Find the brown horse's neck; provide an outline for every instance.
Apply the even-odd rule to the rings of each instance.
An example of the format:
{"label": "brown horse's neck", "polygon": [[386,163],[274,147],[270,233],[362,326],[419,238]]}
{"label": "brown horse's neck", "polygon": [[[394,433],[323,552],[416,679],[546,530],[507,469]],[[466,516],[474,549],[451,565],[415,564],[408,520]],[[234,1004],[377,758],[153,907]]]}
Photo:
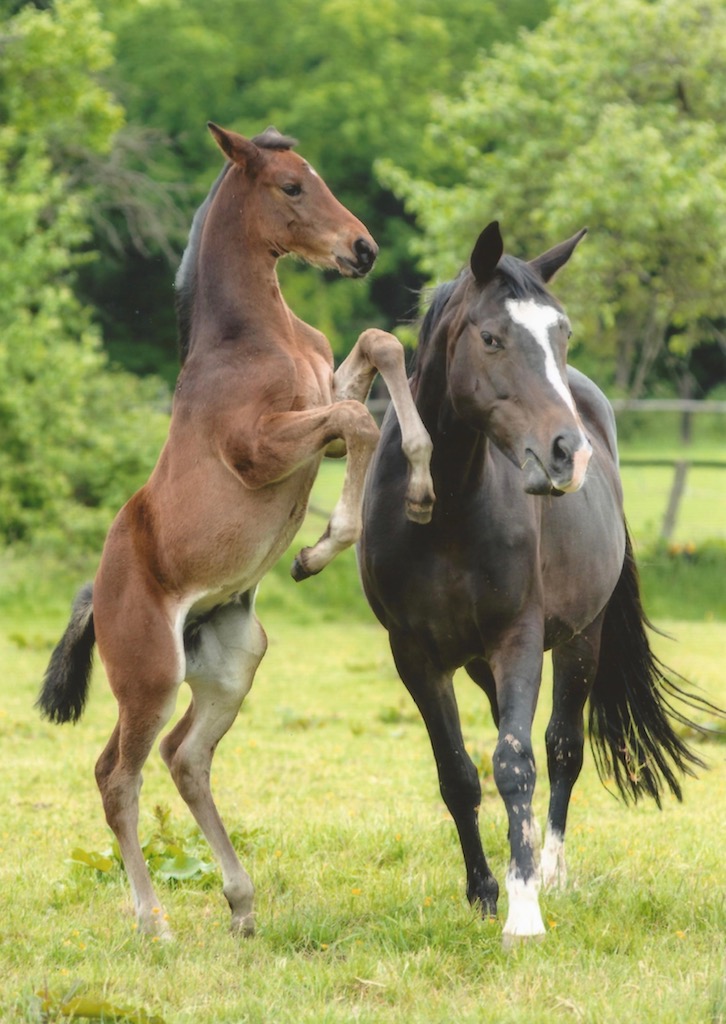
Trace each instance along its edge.
{"label": "brown horse's neck", "polygon": [[249,192],[243,189],[234,168],[223,182],[209,210],[203,229],[196,265],[196,281],[190,350],[197,354],[250,341],[260,345],[281,340],[291,334],[292,315],[280,291],[276,268],[279,255],[261,235],[256,224]]}

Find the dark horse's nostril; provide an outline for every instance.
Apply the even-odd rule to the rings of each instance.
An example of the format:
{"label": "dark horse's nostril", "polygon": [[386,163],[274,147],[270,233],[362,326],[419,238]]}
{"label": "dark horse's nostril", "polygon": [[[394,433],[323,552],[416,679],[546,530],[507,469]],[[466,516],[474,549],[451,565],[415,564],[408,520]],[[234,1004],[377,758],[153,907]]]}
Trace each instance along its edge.
{"label": "dark horse's nostril", "polygon": [[561,435],[555,439],[552,449],[553,458],[555,465],[559,465],[566,463],[572,459],[577,446],[572,439],[565,435]]}
{"label": "dark horse's nostril", "polygon": [[361,237],[356,240],[353,245],[353,249],[357,257],[361,267],[370,268],[375,260],[376,256],[376,251],[367,240]]}

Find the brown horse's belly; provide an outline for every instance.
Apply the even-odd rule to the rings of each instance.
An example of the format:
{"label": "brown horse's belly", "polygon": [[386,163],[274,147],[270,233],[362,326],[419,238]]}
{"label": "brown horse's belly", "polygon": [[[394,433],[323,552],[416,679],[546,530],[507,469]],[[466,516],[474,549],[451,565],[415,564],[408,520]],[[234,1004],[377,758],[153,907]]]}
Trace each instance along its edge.
{"label": "brown horse's belly", "polygon": [[196,595],[194,605],[215,606],[236,593],[244,592],[255,586],[287,549],[304,520],[309,494],[317,472],[319,460],[315,460],[283,481],[254,491],[248,489],[225,470],[223,474],[209,474],[194,492],[173,495],[174,508],[170,510],[160,494],[149,495],[148,504],[154,507],[156,515],[146,517],[144,542],[146,566],[155,566],[154,574],[164,590],[183,599]]}

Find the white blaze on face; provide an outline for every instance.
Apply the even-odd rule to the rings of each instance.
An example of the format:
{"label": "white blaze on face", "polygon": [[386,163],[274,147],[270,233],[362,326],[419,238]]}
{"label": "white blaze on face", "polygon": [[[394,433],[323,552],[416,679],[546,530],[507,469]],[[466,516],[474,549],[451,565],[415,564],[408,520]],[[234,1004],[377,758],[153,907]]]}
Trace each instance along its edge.
{"label": "white blaze on face", "polygon": [[557,365],[548,332],[560,319],[562,314],[555,307],[539,304],[533,300],[508,299],[505,304],[513,321],[526,329],[540,346],[544,354],[546,376],[552,386],[576,417],[579,420],[571,393]]}

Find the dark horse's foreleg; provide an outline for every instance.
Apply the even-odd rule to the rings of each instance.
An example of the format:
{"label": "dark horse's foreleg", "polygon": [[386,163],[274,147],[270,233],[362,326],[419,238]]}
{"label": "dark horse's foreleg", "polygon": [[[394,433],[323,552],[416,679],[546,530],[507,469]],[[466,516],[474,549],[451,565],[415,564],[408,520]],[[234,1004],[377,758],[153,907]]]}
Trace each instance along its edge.
{"label": "dark horse's foreleg", "polygon": [[465,749],[451,674],[436,668],[410,638],[390,633],[391,647],[400,676],[417,705],[427,727],[437,766],[441,795],[456,824],[463,852],[467,876],[467,898],[472,905],[478,905],[483,916],[495,916],[497,911],[498,885],[487,863],[482,847],[478,821],[478,812],[481,799],[481,789],[477,771]]}
{"label": "dark horse's foreleg", "polygon": [[409,476],[406,493],[406,515],[413,522],[426,523],[430,521],[435,499],[430,467],[432,452],[432,442],[413,401],[406,375],[404,352],[401,344],[395,336],[379,329],[371,328],[361,334],[350,353],[335,373],[334,382],[336,400],[353,399],[364,402],[376,375],[380,373],[386,383],[401,431],[401,446],[409,464]]}
{"label": "dark horse's foreleg", "polygon": [[546,733],[546,741],[550,790],[550,798],[546,830],[541,862],[542,883],[546,887],[564,887],[567,879],[564,842],[570,796],[582,768],[584,741],[584,706],[591,689],[597,668],[602,622],[601,614],[583,633],[553,650],[553,709]]}
{"label": "dark horse's foreleg", "polygon": [[508,916],[502,933],[505,948],[518,940],[544,935],[545,930],[539,906],[539,835],[534,817],[532,804],[536,780],[536,771],[531,739],[531,729],[540,685],[542,664],[542,628],[540,620],[529,620],[508,631],[488,657],[496,684],[499,724],[498,740],[493,757],[494,777],[508,816],[511,859],[505,883],[509,901]]}

